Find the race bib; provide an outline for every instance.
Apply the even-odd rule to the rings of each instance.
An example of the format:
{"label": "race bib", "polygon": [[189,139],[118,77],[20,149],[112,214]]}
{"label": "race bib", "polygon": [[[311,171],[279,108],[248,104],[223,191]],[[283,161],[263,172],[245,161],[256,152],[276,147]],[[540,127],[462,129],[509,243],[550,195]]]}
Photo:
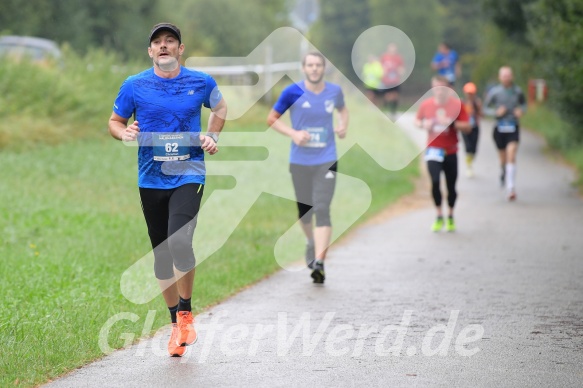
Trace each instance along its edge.
{"label": "race bib", "polygon": [[152,136],[154,159],[156,161],[183,161],[190,158],[190,133],[153,133]]}
{"label": "race bib", "polygon": [[455,82],[456,78],[455,73],[451,71],[449,71],[444,74],[445,77],[450,83]]}
{"label": "race bib", "polygon": [[325,128],[321,127],[308,127],[304,128],[310,135],[310,139],[304,147],[317,148],[323,148],[327,145],[328,137],[328,132]]}
{"label": "race bib", "polygon": [[511,133],[515,132],[517,127],[515,122],[511,120],[501,120],[498,122],[497,129],[498,127],[498,132],[503,133]]}
{"label": "race bib", "polygon": [[443,162],[445,157],[445,150],[441,148],[432,147],[428,147],[426,150],[425,155],[425,159],[426,161],[430,161]]}

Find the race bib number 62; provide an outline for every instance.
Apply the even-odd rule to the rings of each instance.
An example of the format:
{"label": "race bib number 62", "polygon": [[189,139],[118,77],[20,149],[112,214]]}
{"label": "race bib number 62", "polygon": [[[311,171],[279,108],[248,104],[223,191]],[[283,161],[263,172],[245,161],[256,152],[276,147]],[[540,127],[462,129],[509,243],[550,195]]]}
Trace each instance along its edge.
{"label": "race bib number 62", "polygon": [[153,143],[154,161],[182,161],[190,158],[190,153],[189,134],[177,133],[155,133],[153,136]]}

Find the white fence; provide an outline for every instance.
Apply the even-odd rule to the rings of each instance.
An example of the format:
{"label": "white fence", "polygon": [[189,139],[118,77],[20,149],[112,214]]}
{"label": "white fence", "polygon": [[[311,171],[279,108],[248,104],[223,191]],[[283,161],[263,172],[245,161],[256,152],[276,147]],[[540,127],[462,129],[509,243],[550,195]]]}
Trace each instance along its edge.
{"label": "white fence", "polygon": [[207,73],[214,77],[219,79],[219,84],[238,85],[255,85],[260,83],[265,97],[265,102],[271,103],[271,95],[270,91],[274,84],[275,77],[291,73],[298,73],[301,69],[301,62],[284,62],[282,63],[273,63],[240,65],[218,66],[201,66],[193,67],[193,69]]}

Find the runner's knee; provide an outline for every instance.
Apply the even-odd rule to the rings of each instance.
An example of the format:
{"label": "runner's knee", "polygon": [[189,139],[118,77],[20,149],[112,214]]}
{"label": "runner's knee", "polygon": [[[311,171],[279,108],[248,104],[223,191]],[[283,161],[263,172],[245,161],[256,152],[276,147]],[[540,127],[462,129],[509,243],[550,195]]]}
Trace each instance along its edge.
{"label": "runner's knee", "polygon": [[434,202],[435,205],[437,206],[441,206],[442,198],[441,191],[438,183],[437,185],[433,185],[432,190],[432,195]]}
{"label": "runner's knee", "polygon": [[174,275],[172,255],[171,254],[166,240],[154,248],[154,269],[155,275],[157,279],[164,280],[171,279]]}
{"label": "runner's knee", "polygon": [[195,259],[192,246],[192,235],[188,233],[184,233],[176,232],[168,239],[170,252],[173,258],[174,267],[181,272],[187,272],[191,270],[195,267]]}
{"label": "runner's knee", "polygon": [[457,193],[454,188],[454,190],[449,192],[448,195],[448,206],[451,208],[453,208],[455,204],[457,197]]}
{"label": "runner's knee", "polygon": [[330,204],[319,204],[314,207],[314,211],[316,218],[316,226],[318,227],[331,226],[330,208]]}

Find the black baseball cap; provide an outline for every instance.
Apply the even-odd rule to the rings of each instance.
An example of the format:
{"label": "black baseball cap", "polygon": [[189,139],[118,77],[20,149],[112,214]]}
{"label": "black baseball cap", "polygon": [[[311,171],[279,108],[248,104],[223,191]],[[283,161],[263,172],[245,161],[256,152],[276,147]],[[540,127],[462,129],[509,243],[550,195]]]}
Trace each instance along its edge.
{"label": "black baseball cap", "polygon": [[181,34],[180,29],[176,26],[170,23],[157,23],[152,29],[149,36],[149,42],[150,44],[152,40],[155,35],[160,31],[165,30],[170,32],[176,36],[180,44],[181,42]]}

